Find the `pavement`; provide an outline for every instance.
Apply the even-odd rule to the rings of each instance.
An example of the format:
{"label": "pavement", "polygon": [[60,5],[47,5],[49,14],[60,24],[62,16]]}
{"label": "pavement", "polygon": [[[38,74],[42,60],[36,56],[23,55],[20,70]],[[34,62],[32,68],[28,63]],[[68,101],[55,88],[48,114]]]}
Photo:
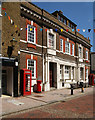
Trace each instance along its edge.
{"label": "pavement", "polygon": [[58,89],[46,92],[38,93],[32,93],[31,95],[27,96],[15,97],[17,98],[13,97],[1,97],[2,109],[2,114],[0,116],[5,117],[3,116],[11,115],[11,114],[27,110],[34,108],[40,107],[43,106],[50,104],[55,103],[62,101],[65,102],[63,101],[67,101],[71,99],[80,97],[81,96],[85,96],[85,95],[93,93],[93,88],[95,87],[87,87],[89,88],[84,88],[84,93],[82,93],[80,88],[78,89],[74,89],[74,93],[75,94],[71,95],[71,90],[66,88],[65,88],[58,90]]}

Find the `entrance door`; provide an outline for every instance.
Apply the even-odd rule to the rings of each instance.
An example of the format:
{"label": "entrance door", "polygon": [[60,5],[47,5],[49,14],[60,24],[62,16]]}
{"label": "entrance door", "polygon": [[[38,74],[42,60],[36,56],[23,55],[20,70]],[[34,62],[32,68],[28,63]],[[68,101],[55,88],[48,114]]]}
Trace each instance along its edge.
{"label": "entrance door", "polygon": [[7,94],[7,77],[6,70],[2,70],[2,94]]}
{"label": "entrance door", "polygon": [[57,85],[56,86],[57,82],[57,64],[55,63],[50,62],[49,65],[49,75],[50,83],[50,87],[56,87]]}

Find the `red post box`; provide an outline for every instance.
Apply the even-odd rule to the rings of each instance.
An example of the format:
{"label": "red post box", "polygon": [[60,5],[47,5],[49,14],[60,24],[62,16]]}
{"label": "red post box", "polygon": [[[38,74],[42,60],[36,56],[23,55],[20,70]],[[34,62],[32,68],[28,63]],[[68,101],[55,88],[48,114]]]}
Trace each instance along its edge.
{"label": "red post box", "polygon": [[40,93],[41,93],[41,83],[42,81],[41,80],[37,80],[37,92]]}
{"label": "red post box", "polygon": [[26,69],[22,69],[20,72],[20,83],[21,81],[20,86],[21,86],[20,90],[21,88],[21,93],[23,96],[27,95],[31,95],[31,80],[32,76],[31,78],[32,75],[30,70]]}

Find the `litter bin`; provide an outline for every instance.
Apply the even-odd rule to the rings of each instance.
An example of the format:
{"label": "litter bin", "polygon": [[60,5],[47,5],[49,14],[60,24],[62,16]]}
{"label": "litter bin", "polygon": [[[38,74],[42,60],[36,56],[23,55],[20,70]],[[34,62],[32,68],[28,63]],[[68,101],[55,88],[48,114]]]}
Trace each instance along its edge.
{"label": "litter bin", "polygon": [[37,80],[37,92],[40,93],[41,93],[41,83],[42,81],[41,80]]}

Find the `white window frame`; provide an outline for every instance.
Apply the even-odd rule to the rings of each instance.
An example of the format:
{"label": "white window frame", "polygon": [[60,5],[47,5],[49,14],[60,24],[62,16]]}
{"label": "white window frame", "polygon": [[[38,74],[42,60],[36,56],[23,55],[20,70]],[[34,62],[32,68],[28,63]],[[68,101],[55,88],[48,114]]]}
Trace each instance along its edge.
{"label": "white window frame", "polygon": [[88,60],[88,51],[86,49],[86,60]]}
{"label": "white window frame", "polygon": [[[65,41],[65,52],[66,54],[70,54],[70,43],[67,41]],[[68,47],[68,51],[66,51],[66,46],[67,42],[69,46]]]}
{"label": "white window frame", "polygon": [[70,66],[65,66],[65,79],[70,79]]}
{"label": "white window frame", "polygon": [[[53,32],[53,30],[47,30],[47,47],[51,49],[55,49],[56,51],[56,34],[57,33]],[[54,46],[52,47],[49,46],[49,34],[55,35],[54,36]]]}
{"label": "white window frame", "polygon": [[31,59],[27,59],[27,70],[29,66],[30,67],[29,65],[28,67],[28,61],[34,61],[34,76],[31,77],[34,79],[36,79],[36,71],[37,73],[36,68],[36,60]]}
{"label": "white window frame", "polygon": [[71,79],[74,79],[74,67],[71,67]]}
{"label": "white window frame", "polygon": [[63,52],[63,39],[60,39],[60,51]]}
{"label": "white window frame", "polygon": [[[80,79],[83,79],[83,73],[84,75],[83,69],[84,68],[80,68]],[[82,70],[82,71],[81,72],[81,70]]]}
{"label": "white window frame", "polygon": [[63,77],[63,65],[60,65],[60,79],[64,78]]}
{"label": "white window frame", "polygon": [[[35,26],[31,25],[28,24],[27,27],[27,42],[29,43],[36,44],[36,31],[35,28],[36,30]],[[28,26],[31,26],[31,28],[34,28],[34,42],[28,40],[29,36],[28,35],[29,31],[28,30]],[[32,31],[31,30],[31,32],[32,32]]]}
{"label": "white window frame", "polygon": [[1,1],[0,4],[0,17],[1,15],[2,10],[1,12],[2,8],[1,10],[2,5],[1,7]]}
{"label": "white window frame", "polygon": [[72,56],[74,56],[74,44],[72,44]]}
{"label": "white window frame", "polygon": [[[80,44],[78,48],[79,54],[79,58],[83,58],[83,48]],[[80,47],[81,49],[81,54],[80,51]]]}
{"label": "white window frame", "polygon": [[86,71],[86,80],[88,80],[88,69],[86,69],[85,73]]}

